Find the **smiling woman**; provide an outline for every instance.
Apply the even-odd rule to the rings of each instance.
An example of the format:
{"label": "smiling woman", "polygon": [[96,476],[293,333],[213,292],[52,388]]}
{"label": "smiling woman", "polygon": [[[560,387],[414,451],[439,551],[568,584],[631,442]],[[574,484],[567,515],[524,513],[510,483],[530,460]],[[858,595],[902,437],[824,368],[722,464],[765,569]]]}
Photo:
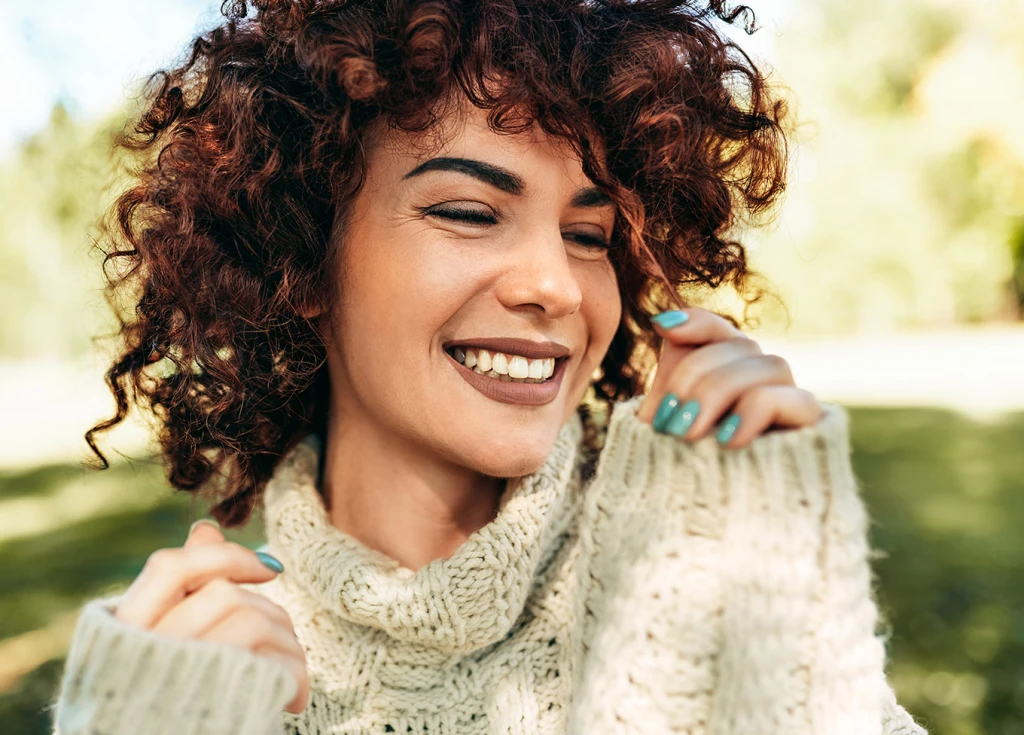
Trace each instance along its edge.
{"label": "smiling woman", "polygon": [[118,202],[108,241],[112,299],[122,305],[121,354],[107,374],[118,412],[86,434],[96,452],[95,435],[123,421],[132,402],[155,415],[172,485],[210,497],[217,521],[240,526],[260,507],[269,541],[258,553],[227,542],[215,523],[196,524],[182,548],[157,549],[126,593],[87,604],[75,632],[56,709],[57,733],[562,733],[919,733],[887,685],[867,562],[866,519],[850,469],[845,414],[795,386],[786,361],[766,354],[728,319],[686,304],[687,287],[733,285],[751,300],[743,247],[728,236],[738,219],[768,207],[784,186],[783,110],[747,57],[717,34],[715,23],[747,18],[747,10],[679,0],[482,2],[264,0],[226,3],[227,23],[196,40],[185,64],[155,76],[145,109],[123,144],[141,154],[140,176]]}
{"label": "smiling woman", "polygon": [[[682,2],[528,5],[502,2],[466,8],[445,3],[260,2],[256,19],[245,17],[245,3],[229,5],[229,22],[196,40],[187,64],[153,76],[149,105],[122,144],[143,154],[148,173],[120,199],[107,248],[115,302],[124,305],[121,293],[140,288],[138,306],[124,314],[124,352],[107,376],[118,400],[118,414],[89,431],[88,441],[125,418],[131,394],[167,417],[163,440],[173,484],[186,491],[221,482],[215,517],[231,525],[245,521],[281,453],[326,419],[329,386],[320,313],[331,312],[345,292],[342,242],[358,242],[351,229],[357,207],[378,207],[366,192],[373,156],[380,165],[378,190],[405,203],[405,210],[373,213],[406,220],[403,235],[426,236],[454,258],[458,242],[495,244],[512,240],[523,247],[509,262],[520,262],[530,220],[543,196],[562,195],[559,229],[575,263],[598,260],[587,272],[614,270],[624,314],[599,362],[592,397],[606,404],[638,394],[652,370],[658,342],[646,316],[678,304],[680,286],[732,284],[747,295],[745,251],[728,233],[738,217],[768,207],[784,186],[783,108],[741,52],[718,37],[713,18],[745,19],[742,11]],[[525,178],[541,153],[517,157],[542,137],[550,159],[531,189]],[[554,192],[550,178],[557,169],[558,187],[575,186],[571,192]],[[410,256],[404,240],[396,244],[395,258]],[[154,381],[151,361],[165,367]],[[497,336],[519,336],[503,326]]]}

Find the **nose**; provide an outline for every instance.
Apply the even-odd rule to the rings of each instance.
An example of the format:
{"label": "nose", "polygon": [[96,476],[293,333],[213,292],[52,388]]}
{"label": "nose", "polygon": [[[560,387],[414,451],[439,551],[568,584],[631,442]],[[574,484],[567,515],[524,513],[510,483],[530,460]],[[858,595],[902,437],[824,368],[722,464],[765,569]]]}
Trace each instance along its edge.
{"label": "nose", "polygon": [[583,296],[579,281],[567,254],[561,232],[556,230],[554,234],[535,234],[522,241],[522,247],[512,248],[512,255],[498,289],[499,300],[508,308],[514,310],[540,310],[546,317],[557,318],[571,315],[580,309]]}

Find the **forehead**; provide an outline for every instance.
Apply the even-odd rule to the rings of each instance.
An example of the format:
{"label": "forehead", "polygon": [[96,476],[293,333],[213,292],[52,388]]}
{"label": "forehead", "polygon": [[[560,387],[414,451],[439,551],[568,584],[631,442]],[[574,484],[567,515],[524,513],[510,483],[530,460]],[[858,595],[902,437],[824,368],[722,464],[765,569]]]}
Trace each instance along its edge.
{"label": "forehead", "polygon": [[467,103],[454,108],[441,118],[435,128],[419,133],[412,133],[392,128],[376,136],[374,144],[369,147],[367,159],[370,166],[384,166],[400,168],[403,175],[420,163],[434,157],[443,156],[458,156],[483,160],[521,173],[527,180],[540,171],[550,172],[556,170],[581,186],[590,183],[584,174],[578,157],[568,141],[545,133],[536,121],[526,129],[512,133],[494,131],[488,123],[488,111]]}

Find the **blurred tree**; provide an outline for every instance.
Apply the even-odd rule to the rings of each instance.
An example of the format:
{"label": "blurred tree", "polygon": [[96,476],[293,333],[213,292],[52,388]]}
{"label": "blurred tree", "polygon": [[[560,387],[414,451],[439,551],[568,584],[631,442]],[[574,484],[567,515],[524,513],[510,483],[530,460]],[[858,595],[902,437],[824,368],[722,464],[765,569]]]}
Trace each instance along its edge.
{"label": "blurred tree", "polygon": [[775,228],[753,237],[753,260],[777,287],[798,331],[874,331],[1020,317],[1021,294],[1019,241],[1024,202],[1024,86],[1024,4],[1011,0],[971,5],[944,0],[797,0],[791,25],[780,38],[777,71],[796,96],[799,127],[793,147],[794,175],[789,197]]}
{"label": "blurred tree", "polygon": [[1012,254],[1014,265],[1014,270],[1011,283],[1015,308],[1017,312],[1018,319],[1024,320],[1024,216],[1017,224],[1016,232],[1012,242]]}
{"label": "blurred tree", "polygon": [[109,199],[115,171],[111,140],[115,123],[109,120],[99,124],[83,124],[74,122],[59,102],[53,109],[48,126],[22,144],[13,160],[0,168],[0,359],[65,358],[78,356],[88,349],[92,338],[110,325],[103,303],[99,264],[91,245],[97,219]]}

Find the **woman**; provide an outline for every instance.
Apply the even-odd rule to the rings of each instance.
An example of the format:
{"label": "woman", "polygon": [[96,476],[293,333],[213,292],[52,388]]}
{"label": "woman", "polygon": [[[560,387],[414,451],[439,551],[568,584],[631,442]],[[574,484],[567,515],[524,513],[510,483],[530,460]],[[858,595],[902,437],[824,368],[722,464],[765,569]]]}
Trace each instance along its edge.
{"label": "woman", "polygon": [[119,411],[86,438],[121,421],[132,398],[155,413],[172,485],[212,493],[214,518],[233,527],[263,508],[269,543],[257,553],[226,541],[215,524],[195,524],[182,548],[157,550],[126,594],[86,605],[69,654],[55,721],[60,733],[738,733],[920,733],[886,685],[870,585],[864,514],[849,467],[845,414],[795,386],[785,361],[763,353],[728,320],[683,302],[699,288],[730,285],[752,301],[743,248],[728,235],[741,216],[768,208],[784,185],[783,111],[750,61],[718,35],[711,21],[746,17],[714,1],[707,9],[688,2],[348,2],[263,0],[227,4],[228,22],[195,41],[187,61],[157,78],[129,145],[145,156],[139,179],[119,200],[110,263],[113,295],[134,307],[123,316],[124,351],[108,373]]}

